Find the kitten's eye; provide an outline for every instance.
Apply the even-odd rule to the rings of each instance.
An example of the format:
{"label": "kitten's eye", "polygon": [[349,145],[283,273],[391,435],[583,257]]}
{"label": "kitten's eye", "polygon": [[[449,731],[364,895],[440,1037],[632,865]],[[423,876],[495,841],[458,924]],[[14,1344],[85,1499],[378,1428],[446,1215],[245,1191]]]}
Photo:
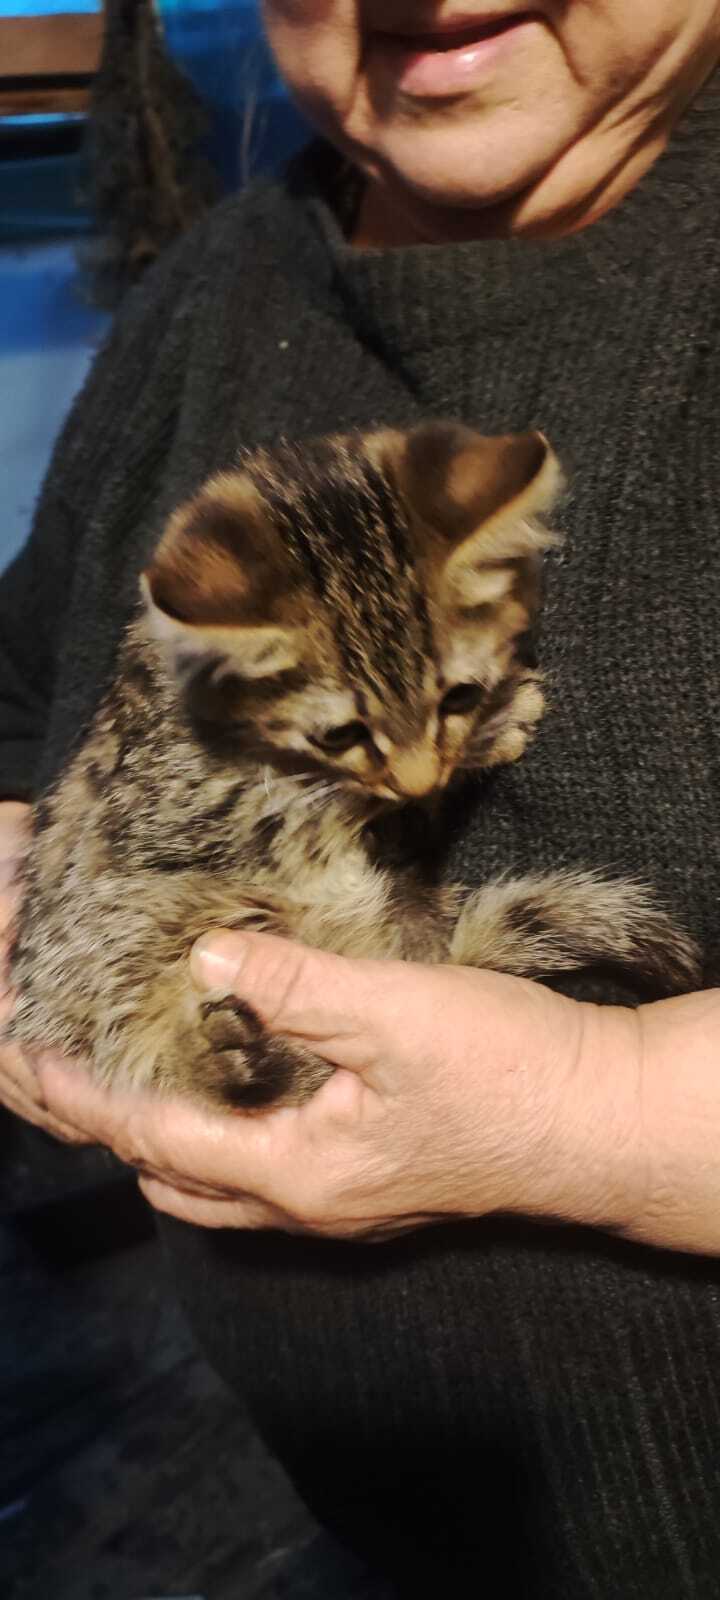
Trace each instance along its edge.
{"label": "kitten's eye", "polygon": [[328,729],[324,734],[314,737],[313,742],[328,753],[338,754],[346,752],[356,746],[369,740],[369,729],[360,719],[343,725]]}
{"label": "kitten's eye", "polygon": [[442,716],[466,714],[477,708],[483,700],[485,693],[484,687],[477,683],[458,683],[448,690],[441,700],[439,709]]}

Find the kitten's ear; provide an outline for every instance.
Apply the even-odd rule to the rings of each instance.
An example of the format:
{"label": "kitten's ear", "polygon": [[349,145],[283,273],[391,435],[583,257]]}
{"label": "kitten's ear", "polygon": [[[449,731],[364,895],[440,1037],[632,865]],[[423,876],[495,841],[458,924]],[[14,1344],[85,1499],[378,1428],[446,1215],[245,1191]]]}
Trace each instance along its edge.
{"label": "kitten's ear", "polygon": [[490,575],[485,569],[525,560],[532,564],[543,551],[559,543],[558,536],[549,530],[542,519],[555,502],[563,486],[562,471],[546,439],[538,432],[489,438],[457,424],[440,422],[422,425],[405,436],[404,450],[396,466],[402,489],[430,538],[434,566],[440,565],[444,590],[462,604],[473,605],[492,599]]}
{"label": "kitten's ear", "polygon": [[162,609],[154,599],[148,574],[143,574],[140,581],[146,627],[150,635],[161,648],[176,677],[183,683],[211,662],[215,664],[217,680],[229,674],[250,678],[273,676],[296,665],[299,653],[295,630],[271,625],[204,626],[187,622]]}
{"label": "kitten's ear", "polygon": [[264,517],[259,498],[245,473],[223,474],[211,482],[189,503],[172,516],[152,562],[140,580],[147,630],[161,647],[178,678],[185,682],[212,661],[218,678],[229,673],[248,678],[271,676],[297,664],[300,637],[290,618],[292,584],[277,534]]}

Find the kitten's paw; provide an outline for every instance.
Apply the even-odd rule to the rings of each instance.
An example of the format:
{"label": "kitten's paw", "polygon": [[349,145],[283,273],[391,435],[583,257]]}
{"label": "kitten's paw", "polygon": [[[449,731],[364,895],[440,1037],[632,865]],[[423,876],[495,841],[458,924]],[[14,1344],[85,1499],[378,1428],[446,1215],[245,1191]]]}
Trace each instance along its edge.
{"label": "kitten's paw", "polygon": [[546,704],[540,673],[530,672],[520,680],[510,703],[498,717],[498,727],[483,755],[483,767],[491,767],[512,763],[520,758],[534,735],[536,726],[544,714]]}
{"label": "kitten's paw", "polygon": [[282,1104],[298,1104],[311,1096],[331,1074],[330,1066],[300,1046],[269,1033],[251,1006],[233,995],[204,1001],[200,1007],[201,1031],[206,1047],[198,1056],[190,1071],[190,1088],[194,1094],[229,1107],[251,1110]]}

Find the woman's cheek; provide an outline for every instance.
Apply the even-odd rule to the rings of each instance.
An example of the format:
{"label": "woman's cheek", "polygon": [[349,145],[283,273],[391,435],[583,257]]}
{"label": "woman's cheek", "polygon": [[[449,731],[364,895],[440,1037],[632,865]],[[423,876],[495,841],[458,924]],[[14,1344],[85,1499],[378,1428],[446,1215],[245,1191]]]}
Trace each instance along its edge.
{"label": "woman's cheek", "polygon": [[266,34],[282,77],[308,116],[330,134],[338,132],[353,103],[362,57],[362,38],[357,6],[347,0],[263,0],[263,18]]}

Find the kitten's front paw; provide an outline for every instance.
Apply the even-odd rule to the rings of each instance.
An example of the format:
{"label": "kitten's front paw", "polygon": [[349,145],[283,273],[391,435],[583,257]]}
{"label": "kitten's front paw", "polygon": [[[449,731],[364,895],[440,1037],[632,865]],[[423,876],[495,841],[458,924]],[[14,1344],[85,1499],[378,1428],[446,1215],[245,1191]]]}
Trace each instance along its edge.
{"label": "kitten's front paw", "polygon": [[511,701],[499,718],[499,727],[483,756],[483,767],[491,767],[510,763],[519,759],[534,735],[536,726],[543,716],[546,704],[540,673],[529,672],[520,679]]}
{"label": "kitten's front paw", "polygon": [[187,1067],[191,1093],[229,1107],[249,1110],[280,1104],[297,1104],[310,1097],[330,1075],[332,1070],[327,1063],[290,1041],[270,1034],[252,1008],[234,995],[203,1001],[200,1006],[200,1032],[206,1046]]}

